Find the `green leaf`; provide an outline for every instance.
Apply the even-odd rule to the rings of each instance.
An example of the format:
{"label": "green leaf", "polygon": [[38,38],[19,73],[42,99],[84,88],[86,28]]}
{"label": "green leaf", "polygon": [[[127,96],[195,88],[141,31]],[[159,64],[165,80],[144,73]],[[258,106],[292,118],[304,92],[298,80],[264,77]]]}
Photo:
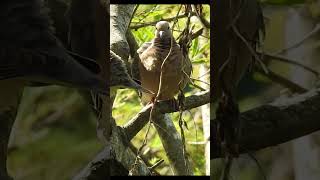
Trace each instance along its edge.
{"label": "green leaf", "polygon": [[199,53],[201,54],[205,51],[210,49],[210,41],[207,42],[209,43],[207,43],[200,48]]}
{"label": "green leaf", "polygon": [[197,37],[193,42],[192,44],[192,48],[191,53],[192,53],[192,57],[196,56],[198,54],[198,50],[199,42]]}
{"label": "green leaf", "polygon": [[201,58],[197,59],[193,61],[192,60],[192,64],[201,64],[206,62],[207,58]]}

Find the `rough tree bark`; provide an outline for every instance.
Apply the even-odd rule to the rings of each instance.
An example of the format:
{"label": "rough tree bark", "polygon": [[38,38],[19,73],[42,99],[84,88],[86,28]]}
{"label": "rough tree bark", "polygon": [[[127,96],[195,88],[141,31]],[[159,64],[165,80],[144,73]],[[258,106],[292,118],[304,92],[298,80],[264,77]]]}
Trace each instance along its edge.
{"label": "rough tree bark", "polygon": [[[110,33],[110,49],[111,50],[120,56],[123,60],[127,60],[129,56],[129,46],[126,40],[125,34],[130,22],[132,14],[134,10],[135,5],[110,5]],[[125,166],[127,170],[130,170],[135,162],[135,153],[131,151],[128,147],[128,142],[124,141],[123,136],[121,133],[121,128],[117,128],[117,132],[113,130],[112,139],[112,143],[115,148],[115,154],[117,159]],[[137,170],[133,171],[133,175],[150,175],[150,172],[145,164],[142,162],[138,163]],[[113,99],[115,97],[110,97]]]}
{"label": "rough tree bark", "polygon": [[[242,132],[239,143],[240,149],[240,153],[243,153],[255,151],[268,147],[274,146],[314,132],[320,130],[320,123],[319,119],[320,115],[320,89],[315,89],[303,94],[289,98],[281,98],[272,103],[261,106],[245,112],[241,113],[240,117],[242,125]],[[220,146],[215,141],[216,137],[213,137],[211,148],[211,159],[223,157],[223,153]],[[212,126],[212,131],[216,130],[215,124],[211,122]]]}

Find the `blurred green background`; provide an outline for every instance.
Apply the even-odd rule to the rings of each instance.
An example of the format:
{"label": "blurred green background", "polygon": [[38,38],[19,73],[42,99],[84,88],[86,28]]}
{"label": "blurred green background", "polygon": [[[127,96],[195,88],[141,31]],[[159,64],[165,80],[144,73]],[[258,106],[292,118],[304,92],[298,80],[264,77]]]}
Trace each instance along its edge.
{"label": "blurred green background", "polygon": [[49,87],[25,88],[19,110],[10,139],[8,163],[9,171],[15,179],[28,180],[37,180],[43,179],[48,180],[65,179],[69,179],[85,166],[89,160],[93,158],[96,153],[102,148],[102,144],[97,141],[95,127],[95,119],[94,115],[91,111],[89,106],[76,90],[55,86],[47,86]]}
{"label": "blurred green background", "polygon": [[[263,42],[263,52],[270,54],[277,53],[284,49],[291,48],[280,55],[282,55],[293,61],[301,63],[310,67],[319,72],[320,72],[319,51],[320,34],[318,28],[320,13],[320,0],[261,0],[264,20],[266,27],[266,36]],[[250,152],[250,155],[244,154],[234,160],[230,174],[230,179],[245,180],[284,180],[320,180],[320,133],[316,132],[273,147],[269,147],[255,152]],[[242,112],[270,102],[280,97],[295,96],[285,87],[276,83],[257,73],[249,72],[241,81],[238,90],[238,100],[240,109]],[[278,74],[294,82],[307,89],[312,89],[319,86],[319,77],[316,77],[311,73],[301,68],[273,59],[264,59],[267,66]],[[224,159],[216,159],[211,161],[211,179],[219,179],[225,163]],[[215,114],[212,108],[211,113]]]}

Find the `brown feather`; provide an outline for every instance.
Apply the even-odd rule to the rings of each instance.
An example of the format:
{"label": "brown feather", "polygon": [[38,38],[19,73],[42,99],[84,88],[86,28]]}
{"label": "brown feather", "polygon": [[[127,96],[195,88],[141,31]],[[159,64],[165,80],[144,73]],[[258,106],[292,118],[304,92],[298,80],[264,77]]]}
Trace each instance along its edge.
{"label": "brown feather", "polygon": [[[155,93],[154,95],[145,93],[142,93],[142,103],[145,104],[149,102],[156,96],[159,86],[161,70],[161,66],[163,62],[169,53],[171,44],[171,33],[167,22],[160,21],[156,26],[157,27],[156,36],[152,41],[151,45],[146,48],[146,43],[137,51],[141,60],[139,64],[139,68],[141,84],[144,88],[148,89]],[[192,69],[190,60],[184,56],[181,50],[179,45],[174,41],[172,49],[170,54],[163,66],[162,84],[161,91],[159,95],[158,100],[167,100],[171,99],[181,90],[185,87],[189,80],[189,77]],[[165,31],[161,38],[158,31]]]}

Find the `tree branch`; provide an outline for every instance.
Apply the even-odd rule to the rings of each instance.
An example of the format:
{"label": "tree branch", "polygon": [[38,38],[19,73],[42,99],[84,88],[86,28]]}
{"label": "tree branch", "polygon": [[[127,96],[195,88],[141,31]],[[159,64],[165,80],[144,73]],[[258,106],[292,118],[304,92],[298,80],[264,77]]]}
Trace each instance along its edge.
{"label": "tree branch", "polygon": [[[240,153],[255,151],[268,147],[277,145],[314,132],[320,129],[320,123],[319,119],[320,115],[320,89],[315,89],[304,94],[289,98],[281,98],[270,104],[264,105],[246,112],[241,113],[240,118],[242,126],[241,134],[239,142],[239,147]],[[211,158],[216,158],[223,157],[223,153],[220,146],[216,140],[216,122],[214,119],[211,128],[214,135],[211,148]]]}
{"label": "tree branch", "polygon": [[193,174],[192,170],[190,170],[188,159],[187,160],[184,156],[183,150],[184,152],[182,139],[179,133],[175,127],[172,120],[168,114],[163,114],[157,113],[159,114],[155,114],[155,118],[153,119],[153,123],[155,128],[157,131],[162,143],[166,153],[173,171],[174,176],[175,175],[191,175]]}
{"label": "tree branch", "polygon": [[[151,105],[147,106],[145,106],[141,111],[126,124],[123,127],[125,131],[125,133],[129,141],[146,125],[149,120],[150,111],[151,109]],[[210,93],[209,91],[205,91],[200,93],[196,95],[192,95],[188,97],[186,97],[185,101],[185,105],[183,110],[187,110],[201,106],[210,102]],[[158,102],[156,107],[155,107],[154,111],[157,111],[163,114],[165,113],[169,113],[176,112],[179,110],[173,106],[172,103],[170,103],[166,101],[160,101],[162,102]]]}
{"label": "tree branch", "polygon": [[127,60],[129,56],[129,46],[125,36],[131,17],[132,14],[134,10],[134,4],[123,6],[125,5],[116,5],[114,4],[110,6],[110,29],[113,30],[109,32],[112,32],[110,36],[110,50],[111,50],[120,56],[123,60]]}
{"label": "tree branch", "polygon": [[263,53],[258,52],[259,55],[262,56],[263,56],[272,60],[276,60],[282,62],[291,64],[302,68],[312,73],[316,76],[319,77],[320,73],[316,70],[301,63],[297,61],[295,61],[284,56],[273,54],[263,52]]}
{"label": "tree branch", "polygon": [[300,93],[304,93],[308,90],[298,84],[288,79],[283,77],[269,69],[268,68],[268,73],[267,73],[259,67],[257,66],[256,65],[255,71],[268,78],[272,81],[273,81],[287,88],[288,88],[293,92]]}
{"label": "tree branch", "polygon": [[198,18],[202,24],[203,26],[204,27],[208,29],[210,29],[210,22],[206,20],[204,16],[201,14],[199,14],[195,5],[192,5],[193,8]]}
{"label": "tree branch", "polygon": [[[137,30],[137,29],[148,26],[152,26],[156,25],[157,22],[160,22],[158,21],[154,21],[152,22],[148,22],[141,24],[137,25],[133,25],[128,28],[132,29]],[[176,17],[172,17],[170,18],[166,18],[160,20],[162,21],[169,21],[167,22],[173,21]],[[177,15],[177,19],[188,17],[188,15],[187,14],[183,14],[178,16]],[[191,15],[194,16],[197,14],[194,12],[192,12]]]}

